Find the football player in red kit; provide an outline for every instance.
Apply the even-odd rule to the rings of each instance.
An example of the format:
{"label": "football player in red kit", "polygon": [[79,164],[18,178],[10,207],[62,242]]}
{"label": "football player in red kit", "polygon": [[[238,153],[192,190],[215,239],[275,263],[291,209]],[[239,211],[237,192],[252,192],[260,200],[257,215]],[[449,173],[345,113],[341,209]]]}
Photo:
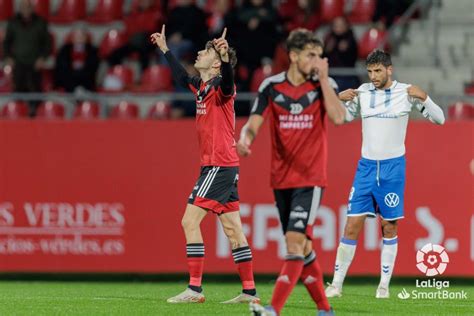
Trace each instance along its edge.
{"label": "football player in red kit", "polygon": [[236,152],[234,102],[236,93],[232,68],[236,65],[236,54],[225,39],[226,28],[221,37],[208,42],[203,50],[199,51],[194,66],[199,71],[200,76],[190,76],[169,50],[166,43],[164,24],[160,32],[152,34],[151,39],[160,49],[171,67],[174,79],[179,84],[191,90],[196,95],[196,124],[199,144],[201,164],[201,173],[191,194],[182,221],[186,242],[187,259],[190,278],[188,289],[176,296],[168,299],[168,303],[201,303],[205,301],[201,285],[203,270],[205,249],[199,224],[209,212],[217,214],[232,247],[232,255],[237,266],[243,289],[241,295],[223,303],[240,303],[259,302],[254,281],[252,263],[252,254],[242,230],[239,208],[239,199],[237,187],[239,171],[239,158]]}
{"label": "football player in red kit", "polygon": [[296,29],[290,33],[287,42],[290,65],[288,70],[265,79],[259,87],[258,96],[253,105],[249,120],[243,128],[237,148],[240,155],[246,156],[251,153],[250,147],[266,117],[269,121],[272,139],[271,183],[287,245],[287,255],[275,285],[270,306],[264,307],[252,302],[251,309],[255,315],[279,315],[287,299],[298,280],[301,279],[318,308],[320,316],[334,314],[324,293],[322,272],[312,245],[312,229],[324,188],[327,184],[327,117],[336,124],[343,124],[345,115],[345,111],[336,93],[337,86],[334,80],[328,76],[328,60],[320,57],[323,51],[323,45],[312,32],[304,29]]}

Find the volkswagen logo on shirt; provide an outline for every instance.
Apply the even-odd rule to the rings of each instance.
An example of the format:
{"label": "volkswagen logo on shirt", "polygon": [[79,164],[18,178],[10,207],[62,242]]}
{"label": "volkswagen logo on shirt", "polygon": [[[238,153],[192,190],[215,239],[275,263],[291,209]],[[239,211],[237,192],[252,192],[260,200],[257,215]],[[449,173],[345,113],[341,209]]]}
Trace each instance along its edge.
{"label": "volkswagen logo on shirt", "polygon": [[395,193],[389,193],[385,196],[384,200],[385,204],[389,207],[393,208],[397,206],[399,204],[400,200],[399,196]]}

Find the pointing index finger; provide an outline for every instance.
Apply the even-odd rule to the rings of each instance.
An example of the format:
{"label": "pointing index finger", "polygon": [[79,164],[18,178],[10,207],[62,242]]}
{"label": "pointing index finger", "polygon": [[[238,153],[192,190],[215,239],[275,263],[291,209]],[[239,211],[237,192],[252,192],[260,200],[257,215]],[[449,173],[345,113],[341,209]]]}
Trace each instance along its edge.
{"label": "pointing index finger", "polygon": [[225,38],[227,32],[227,28],[225,27],[221,36],[222,39],[226,39]]}
{"label": "pointing index finger", "polygon": [[161,32],[162,35],[166,34],[165,33],[165,24],[163,24]]}

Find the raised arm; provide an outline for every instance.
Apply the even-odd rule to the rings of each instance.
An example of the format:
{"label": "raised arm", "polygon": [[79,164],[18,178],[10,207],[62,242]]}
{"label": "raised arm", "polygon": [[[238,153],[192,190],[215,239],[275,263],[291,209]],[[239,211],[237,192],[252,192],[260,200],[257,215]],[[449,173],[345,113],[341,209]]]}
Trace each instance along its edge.
{"label": "raised arm", "polygon": [[168,47],[166,42],[165,27],[164,23],[161,30],[161,34],[160,32],[153,33],[150,37],[152,43],[158,46],[164,55],[168,63],[171,68],[172,72],[174,78],[177,83],[184,87],[189,88],[189,84],[192,83],[192,78],[188,74],[184,67],[180,63],[171,52]]}
{"label": "raised arm", "polygon": [[338,96],[339,99],[344,102],[345,112],[345,122],[350,122],[354,120],[360,113],[360,109],[358,95],[358,91],[354,89],[348,89],[339,93]]}
{"label": "raised arm", "polygon": [[234,93],[234,75],[228,51],[229,51],[229,46],[227,40],[225,39],[227,28],[224,28],[223,32],[221,37],[213,40],[213,44],[220,56],[221,62],[222,60],[221,66],[221,70],[222,80],[220,86],[221,90],[225,96],[232,96]]}
{"label": "raised arm", "polygon": [[327,58],[316,58],[315,65],[318,75],[324,99],[324,105],[331,121],[336,125],[342,125],[345,121],[345,116],[346,112],[344,107],[338,97],[335,91],[337,84],[333,80],[329,78],[328,73],[328,62]]}
{"label": "raised arm", "polygon": [[264,117],[259,114],[252,114],[247,122],[243,127],[240,134],[240,138],[237,144],[237,151],[240,156],[247,156],[251,154],[250,147],[256,137],[258,133],[260,128],[264,121]]}
{"label": "raised arm", "polygon": [[443,111],[440,106],[433,102],[426,92],[417,86],[411,86],[407,88],[407,92],[410,98],[411,103],[421,112],[424,117],[428,119],[432,122],[440,125],[444,124],[445,120]]}

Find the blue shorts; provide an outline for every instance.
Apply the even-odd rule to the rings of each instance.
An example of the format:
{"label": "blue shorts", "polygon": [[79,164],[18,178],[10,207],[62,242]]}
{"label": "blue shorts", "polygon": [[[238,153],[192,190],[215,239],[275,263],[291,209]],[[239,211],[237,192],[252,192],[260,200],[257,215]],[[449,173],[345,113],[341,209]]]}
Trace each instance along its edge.
{"label": "blue shorts", "polygon": [[404,200],[405,178],[406,161],[404,156],[385,160],[372,160],[361,158],[359,161],[352,188],[349,197],[347,216],[355,216],[366,215],[375,217],[378,212],[383,220],[396,220],[404,217]]}

